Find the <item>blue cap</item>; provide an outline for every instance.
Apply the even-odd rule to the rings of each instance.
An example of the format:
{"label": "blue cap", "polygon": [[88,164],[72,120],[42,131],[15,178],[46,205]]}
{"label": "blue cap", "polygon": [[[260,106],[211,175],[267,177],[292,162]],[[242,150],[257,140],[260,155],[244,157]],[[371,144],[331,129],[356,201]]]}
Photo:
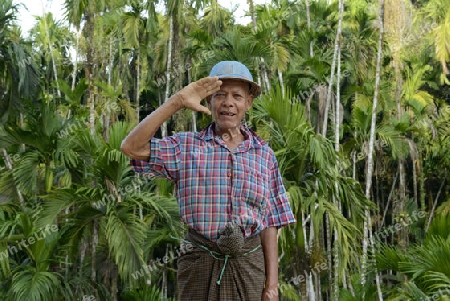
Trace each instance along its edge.
{"label": "blue cap", "polygon": [[250,83],[250,92],[256,97],[261,94],[261,87],[257,83],[253,81],[253,78],[248,68],[243,64],[237,61],[221,61],[212,68],[209,76],[214,77],[212,76],[217,76],[221,79],[234,79],[239,80]]}

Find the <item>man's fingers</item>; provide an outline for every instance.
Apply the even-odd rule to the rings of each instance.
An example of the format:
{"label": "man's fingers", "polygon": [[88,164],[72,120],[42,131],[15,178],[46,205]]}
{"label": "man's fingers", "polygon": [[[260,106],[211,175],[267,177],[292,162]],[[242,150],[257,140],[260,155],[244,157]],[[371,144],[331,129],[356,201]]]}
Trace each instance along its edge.
{"label": "man's fingers", "polygon": [[197,81],[198,84],[202,86],[209,85],[219,82],[220,82],[219,78],[216,76],[212,77],[206,77],[201,79]]}
{"label": "man's fingers", "polygon": [[202,105],[203,109],[201,112],[207,114],[207,115],[211,115],[211,111],[207,108],[203,106]]}
{"label": "man's fingers", "polygon": [[197,81],[190,84],[182,90],[179,93],[181,97],[181,107],[182,107],[197,111],[207,114],[211,115],[210,110],[206,107],[200,104],[201,100],[206,98],[211,95],[217,92],[222,84],[222,81],[219,80],[217,76],[215,77],[209,77],[203,78]]}
{"label": "man's fingers", "polygon": [[211,115],[211,114],[210,110],[206,107],[202,105],[199,105],[195,107],[194,106],[193,110],[203,113],[210,115]]}
{"label": "man's fingers", "polygon": [[209,77],[203,78],[197,82],[205,91],[207,95],[205,96],[208,96],[218,91],[219,90],[222,83],[217,76],[213,77]]}

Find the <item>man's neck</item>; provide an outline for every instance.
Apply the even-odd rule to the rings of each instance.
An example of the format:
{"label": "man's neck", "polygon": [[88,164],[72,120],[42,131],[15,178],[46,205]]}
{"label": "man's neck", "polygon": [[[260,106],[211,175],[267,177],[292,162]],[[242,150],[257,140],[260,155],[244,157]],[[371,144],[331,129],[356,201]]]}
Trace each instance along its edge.
{"label": "man's neck", "polygon": [[243,134],[240,129],[240,126],[234,128],[228,129],[225,131],[220,131],[215,125],[214,130],[216,136],[220,136],[228,147],[231,150],[235,149],[241,142],[245,140],[245,138]]}

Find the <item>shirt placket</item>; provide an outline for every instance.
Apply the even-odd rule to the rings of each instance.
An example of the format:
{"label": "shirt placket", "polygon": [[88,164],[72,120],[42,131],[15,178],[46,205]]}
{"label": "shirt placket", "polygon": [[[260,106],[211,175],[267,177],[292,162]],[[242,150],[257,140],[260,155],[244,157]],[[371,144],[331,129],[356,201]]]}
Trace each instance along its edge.
{"label": "shirt placket", "polygon": [[233,184],[234,178],[234,169],[235,155],[232,153],[228,151],[229,167],[227,173],[227,177],[229,185],[229,192],[230,198],[229,203],[227,207],[228,208],[228,212],[227,212],[230,217],[232,217],[233,211],[233,203],[235,191],[235,188]]}
{"label": "shirt placket", "polygon": [[232,153],[221,138],[215,137],[216,142],[221,146],[221,157],[225,162],[227,168],[224,172],[226,173],[224,181],[226,181],[227,189],[228,194],[230,197],[226,204],[226,212],[229,217],[232,217],[233,209],[233,202],[235,190],[233,183],[234,179],[234,169],[233,167],[235,160],[234,154]]}
{"label": "shirt placket", "polygon": [[244,166],[242,161],[242,157],[244,150],[240,145],[233,152],[231,158],[232,162],[231,163],[233,174],[232,190],[231,199],[231,207],[232,211],[230,213],[232,220],[240,220],[240,215],[242,214],[241,209],[241,204],[239,204],[242,193],[243,185],[244,181],[246,181],[245,176]]}

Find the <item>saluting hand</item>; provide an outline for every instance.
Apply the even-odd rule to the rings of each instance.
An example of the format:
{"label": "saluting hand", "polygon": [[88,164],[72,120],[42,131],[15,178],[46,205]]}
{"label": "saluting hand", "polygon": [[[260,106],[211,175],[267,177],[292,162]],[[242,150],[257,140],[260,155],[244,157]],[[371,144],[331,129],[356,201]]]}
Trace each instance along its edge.
{"label": "saluting hand", "polygon": [[191,110],[205,113],[211,115],[211,113],[209,109],[201,104],[201,101],[208,96],[212,95],[219,90],[222,83],[217,76],[215,77],[209,77],[203,78],[197,81],[192,83],[185,87],[177,93],[180,96],[179,101],[182,108],[186,108]]}

